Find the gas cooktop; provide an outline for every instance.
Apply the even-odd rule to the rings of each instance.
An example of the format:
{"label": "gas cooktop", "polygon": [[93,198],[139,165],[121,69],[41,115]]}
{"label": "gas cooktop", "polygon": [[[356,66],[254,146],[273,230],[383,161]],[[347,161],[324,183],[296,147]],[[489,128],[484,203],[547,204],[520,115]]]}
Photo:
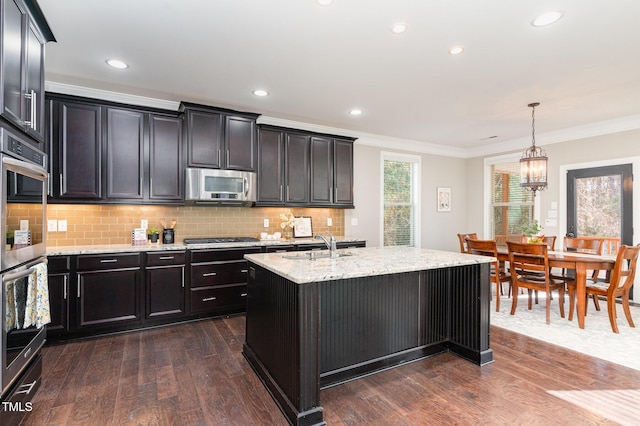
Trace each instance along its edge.
{"label": "gas cooktop", "polygon": [[186,244],[202,244],[225,243],[248,242],[256,242],[261,241],[257,238],[251,237],[211,237],[209,238],[186,238],[182,241]]}

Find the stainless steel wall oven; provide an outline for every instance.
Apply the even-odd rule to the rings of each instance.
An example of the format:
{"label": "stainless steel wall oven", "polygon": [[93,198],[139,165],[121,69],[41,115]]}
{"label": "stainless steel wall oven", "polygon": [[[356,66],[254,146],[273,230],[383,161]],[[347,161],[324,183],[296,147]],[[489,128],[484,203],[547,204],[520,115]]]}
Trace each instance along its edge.
{"label": "stainless steel wall oven", "polygon": [[[47,156],[7,127],[0,126],[0,207],[1,211],[0,234],[0,278],[2,285],[2,299],[0,305],[0,319],[2,326],[0,361],[0,376],[1,390],[0,395],[4,396],[8,391],[28,394],[34,392],[40,380],[19,385],[25,389],[12,390],[13,385],[36,357],[45,340],[46,328],[43,323],[40,308],[45,303],[48,314],[48,290],[46,284],[46,203],[48,184],[48,175],[46,171]],[[37,294],[38,304],[33,303]]]}

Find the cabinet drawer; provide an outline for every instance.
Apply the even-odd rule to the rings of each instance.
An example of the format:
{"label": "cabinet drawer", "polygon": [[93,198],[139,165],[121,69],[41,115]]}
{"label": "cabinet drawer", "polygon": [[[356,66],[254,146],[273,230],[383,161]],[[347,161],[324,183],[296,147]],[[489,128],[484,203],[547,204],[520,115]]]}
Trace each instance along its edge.
{"label": "cabinet drawer", "polygon": [[8,426],[12,425],[16,426],[20,424],[23,418],[32,409],[31,401],[34,397],[41,384],[42,362],[42,356],[38,355],[26,371],[14,386],[7,396],[1,401],[10,403],[10,407],[15,407],[16,411],[9,411],[4,409],[0,409],[0,424]]}
{"label": "cabinet drawer", "polygon": [[77,257],[77,268],[79,271],[86,270],[118,269],[140,266],[140,253],[130,253],[128,254],[98,255],[85,255]]}
{"label": "cabinet drawer", "polygon": [[48,273],[67,272],[70,270],[70,256],[53,256],[48,258]]}
{"label": "cabinet drawer", "polygon": [[191,288],[197,287],[212,286],[239,283],[246,283],[248,278],[248,263],[244,260],[237,260],[237,261],[214,263],[195,265],[191,265]]}
{"label": "cabinet drawer", "polygon": [[147,257],[146,266],[155,266],[172,265],[185,264],[186,256],[185,251],[162,251],[164,252],[152,253],[147,253]]}
{"label": "cabinet drawer", "polygon": [[191,290],[191,313],[196,313],[225,308],[242,307],[246,307],[247,290],[246,285],[241,285],[237,286],[230,286],[215,288],[197,288]]}
{"label": "cabinet drawer", "polygon": [[243,260],[245,254],[254,253],[260,253],[260,247],[254,247],[248,248],[245,247],[241,248],[210,249],[202,250],[191,250],[191,263],[210,262],[232,260]]}
{"label": "cabinet drawer", "polygon": [[265,251],[266,253],[270,253],[287,252],[292,251],[296,248],[295,247],[294,245],[276,245],[272,246],[267,246],[265,247]]}
{"label": "cabinet drawer", "polygon": [[357,248],[366,247],[366,241],[353,241],[351,242],[339,242],[337,243],[337,247],[338,249],[351,248]]}

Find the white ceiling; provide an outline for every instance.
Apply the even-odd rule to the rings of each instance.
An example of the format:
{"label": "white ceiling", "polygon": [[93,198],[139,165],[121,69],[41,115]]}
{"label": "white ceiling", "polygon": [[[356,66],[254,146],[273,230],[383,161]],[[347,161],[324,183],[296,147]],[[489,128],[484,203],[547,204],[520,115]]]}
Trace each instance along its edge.
{"label": "white ceiling", "polygon": [[[539,145],[556,142],[559,138],[640,127],[640,1],[636,0],[527,0],[335,0],[331,7],[318,6],[314,0],[38,0],[58,42],[47,44],[46,77],[48,85],[68,85],[130,94],[177,102],[182,100],[264,114],[269,118],[292,120],[363,134],[383,136],[392,141],[417,143],[465,154],[525,147],[531,140],[531,101],[542,103],[536,110],[536,140]],[[533,27],[530,21],[549,9],[563,12],[563,19],[547,27]],[[116,57],[131,65],[126,71],[106,67],[105,59]],[[397,22],[406,22],[410,29],[403,35],[392,35],[390,27]],[[465,47],[463,55],[451,57],[447,50],[457,44]],[[251,93],[256,88],[265,88],[271,95],[260,99]],[[356,118],[347,113],[356,106],[365,112]]]}

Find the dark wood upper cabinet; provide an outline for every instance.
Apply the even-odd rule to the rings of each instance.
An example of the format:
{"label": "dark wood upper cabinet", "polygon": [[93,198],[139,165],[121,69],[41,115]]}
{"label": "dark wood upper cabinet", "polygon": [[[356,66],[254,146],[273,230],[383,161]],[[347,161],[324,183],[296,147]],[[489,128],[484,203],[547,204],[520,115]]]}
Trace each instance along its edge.
{"label": "dark wood upper cabinet", "polygon": [[187,166],[192,167],[214,168],[251,171],[256,171],[257,142],[256,125],[257,114],[244,113],[183,102],[180,106],[180,111],[185,114],[187,155]]}
{"label": "dark wood upper cabinet", "polygon": [[305,134],[287,133],[285,137],[285,192],[284,201],[288,204],[307,204],[309,201],[309,168],[310,136]]}
{"label": "dark wood upper cabinet", "polygon": [[333,193],[334,197],[333,201],[335,205],[353,207],[354,202],[353,195],[354,170],[353,169],[354,160],[353,153],[353,141],[349,140],[342,140],[336,139],[334,142],[334,154],[333,171],[334,189]]}
{"label": "dark wood upper cabinet", "polygon": [[331,138],[317,137],[311,137],[311,146],[310,169],[311,177],[310,181],[311,185],[310,204],[328,204],[333,202],[334,179],[333,172],[333,141]]}
{"label": "dark wood upper cabinet", "polygon": [[101,176],[102,156],[102,107],[97,105],[65,101],[52,100],[48,102],[51,134],[48,148],[53,198],[66,199],[94,200],[102,198],[102,180]]}
{"label": "dark wood upper cabinet", "polygon": [[284,205],[326,207],[353,208],[353,140],[326,135],[302,132],[298,130],[267,126],[260,126],[258,132],[259,136],[258,169],[258,193],[257,206],[280,206]]}
{"label": "dark wood upper cabinet", "polygon": [[182,149],[182,122],[181,118],[150,115],[149,152],[149,199],[156,200],[183,200],[183,192],[184,186],[183,182]]}
{"label": "dark wood upper cabinet", "polygon": [[221,113],[210,112],[188,109],[186,112],[188,164],[191,167],[202,167],[221,168],[222,164],[221,161],[223,145],[223,118]]}
{"label": "dark wood upper cabinet", "polygon": [[106,173],[107,187],[106,194],[108,198],[117,199],[143,199],[144,159],[144,114],[141,112],[111,108],[107,108],[106,160]]}
{"label": "dark wood upper cabinet", "polygon": [[255,118],[251,118],[236,116],[225,116],[225,144],[226,154],[225,169],[256,171],[256,165],[255,167],[257,149],[256,130],[256,122]]}
{"label": "dark wood upper cabinet", "polygon": [[260,128],[258,131],[258,187],[257,198],[258,202],[279,204],[284,202],[283,192],[284,190],[284,131],[266,129]]}
{"label": "dark wood upper cabinet", "polygon": [[3,5],[0,9],[2,22],[0,40],[0,72],[0,112],[2,116],[17,126],[34,139],[36,145],[41,149],[44,138],[44,47],[46,42],[55,40],[39,8],[32,1],[14,0],[1,0]]}

